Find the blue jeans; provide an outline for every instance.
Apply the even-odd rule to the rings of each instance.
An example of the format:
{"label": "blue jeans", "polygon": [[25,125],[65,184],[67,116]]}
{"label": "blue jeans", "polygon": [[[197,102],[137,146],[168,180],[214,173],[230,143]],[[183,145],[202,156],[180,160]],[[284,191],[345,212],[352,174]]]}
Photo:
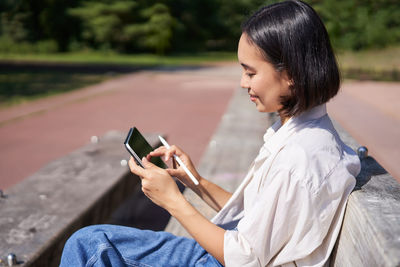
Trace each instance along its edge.
{"label": "blue jeans", "polygon": [[156,232],[148,230],[141,230],[134,228],[110,225],[96,225],[84,228],[76,232],[70,237],[65,245],[62,256],[60,265],[61,267],[80,266],[92,267],[97,266],[111,266],[115,267],[124,266],[136,266],[140,267],[159,266],[222,266],[217,260],[206,251],[193,239],[175,236],[166,232]]}

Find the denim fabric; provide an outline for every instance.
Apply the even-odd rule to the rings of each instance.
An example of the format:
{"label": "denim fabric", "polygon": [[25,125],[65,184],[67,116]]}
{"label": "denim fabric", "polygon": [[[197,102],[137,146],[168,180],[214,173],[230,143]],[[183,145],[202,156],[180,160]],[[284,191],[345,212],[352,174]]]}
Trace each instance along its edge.
{"label": "denim fabric", "polygon": [[78,231],[70,237],[65,245],[60,265],[61,267],[82,266],[90,267],[107,266],[119,267],[122,266],[152,267],[165,266],[194,266],[198,267],[213,266],[222,266],[216,259],[205,251],[195,240],[183,237],[178,237],[166,232],[156,232],[148,230],[141,230],[127,227],[110,225],[97,225],[84,228]]}

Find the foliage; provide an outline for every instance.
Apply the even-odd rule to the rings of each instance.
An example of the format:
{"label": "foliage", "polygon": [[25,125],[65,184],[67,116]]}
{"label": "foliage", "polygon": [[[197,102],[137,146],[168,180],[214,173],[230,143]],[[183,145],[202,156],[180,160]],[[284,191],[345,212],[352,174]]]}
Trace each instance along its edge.
{"label": "foliage", "polygon": [[129,38],[128,36],[122,35],[124,27],[130,27],[129,15],[135,6],[135,2],[129,1],[119,1],[112,3],[109,1],[85,1],[81,6],[67,10],[69,15],[79,18],[82,23],[82,30],[81,35],[83,39],[89,46],[100,47],[110,47],[114,44],[120,44],[125,39]]}
{"label": "foliage", "polygon": [[348,49],[357,50],[376,47],[384,47],[391,44],[396,44],[400,43],[400,8],[398,0],[309,0],[308,2],[312,5],[321,17],[325,24],[330,35],[334,47],[341,49]]}
{"label": "foliage", "polygon": [[221,20],[221,29],[218,35],[220,36],[224,36],[222,43],[223,47],[232,50],[236,50],[238,41],[241,33],[241,25],[245,19],[249,17],[252,13],[260,7],[264,5],[270,4],[278,1],[270,0],[257,0],[247,1],[243,0],[239,1],[223,0],[219,0],[220,4],[220,8],[218,10],[218,18],[226,18]]}
{"label": "foliage", "polygon": [[[1,0],[0,5],[0,52],[17,51],[37,51],[36,43],[46,41],[51,52],[55,48],[59,51],[90,49],[99,50],[111,50],[121,52],[154,52],[158,54],[182,52],[226,50],[235,51],[240,33],[240,25],[246,17],[262,5],[269,4],[277,0],[113,0]],[[358,50],[400,44],[400,8],[397,0],[305,0],[314,7],[324,22],[330,35],[334,47],[341,50],[346,49]],[[39,44],[43,48],[47,45]]]}
{"label": "foliage", "polygon": [[152,6],[141,11],[140,15],[147,20],[143,23],[134,24],[125,28],[124,32],[127,36],[131,36],[132,41],[136,39],[139,46],[146,48],[154,49],[157,54],[163,54],[170,46],[170,41],[172,37],[174,22],[174,18],[170,15],[168,7],[161,3],[157,3]]}
{"label": "foliage", "polygon": [[21,0],[17,1],[7,0],[0,5],[0,16],[1,20],[0,31],[0,35],[17,44],[22,41],[29,43],[33,43],[44,40],[52,40],[56,43],[59,51],[65,51],[67,48],[72,37],[80,31],[77,20],[74,19],[67,14],[67,8],[76,6],[81,0]]}
{"label": "foliage", "polygon": [[25,41],[17,42],[6,36],[0,38],[0,51],[4,53],[25,54],[37,53],[40,54],[50,53],[54,53],[58,51],[58,47],[57,43],[53,40],[42,40],[35,43],[30,43]]}
{"label": "foliage", "polygon": [[121,52],[129,51],[135,48],[141,48],[145,50],[151,50],[161,54],[170,46],[170,40],[172,36],[173,19],[169,12],[168,7],[160,3],[141,9],[138,2],[127,0],[122,0],[114,1],[105,0],[101,1],[89,1],[83,2],[82,6],[74,8],[69,10],[69,14],[78,18],[82,21],[83,27],[82,36],[89,46],[104,48],[108,49],[111,48]]}

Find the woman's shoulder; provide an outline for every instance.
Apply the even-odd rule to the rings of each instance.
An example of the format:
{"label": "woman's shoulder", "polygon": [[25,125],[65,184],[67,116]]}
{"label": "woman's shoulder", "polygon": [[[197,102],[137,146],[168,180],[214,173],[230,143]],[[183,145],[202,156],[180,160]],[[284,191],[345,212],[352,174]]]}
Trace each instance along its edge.
{"label": "woman's shoulder", "polygon": [[294,182],[303,184],[313,191],[317,190],[327,182],[329,182],[346,179],[353,179],[358,173],[359,160],[355,152],[344,144],[341,140],[334,128],[323,126],[319,123],[311,124],[297,131],[286,143],[277,154],[275,160],[275,168],[285,168],[290,174],[290,179]]}
{"label": "woman's shoulder", "polygon": [[293,157],[293,163],[297,163],[306,160],[309,164],[313,163],[318,163],[320,159],[324,159],[324,162],[334,162],[338,161],[343,153],[345,146],[330,121],[328,117],[324,117],[311,121],[297,128],[294,134],[290,136],[280,151],[283,154],[291,155]]}

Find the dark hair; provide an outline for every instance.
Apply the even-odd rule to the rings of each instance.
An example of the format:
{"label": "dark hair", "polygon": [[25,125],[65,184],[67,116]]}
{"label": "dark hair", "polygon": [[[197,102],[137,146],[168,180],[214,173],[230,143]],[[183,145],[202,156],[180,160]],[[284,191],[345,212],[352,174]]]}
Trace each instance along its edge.
{"label": "dark hair", "polygon": [[293,84],[290,86],[291,96],[281,96],[282,112],[288,116],[295,116],[315,106],[325,103],[337,94],[340,86],[340,76],[336,60],[330,42],[328,34],[321,20],[315,11],[306,3],[294,0],[277,3],[262,8],[252,15],[242,26],[242,32],[246,34],[249,42],[256,45],[267,61],[273,65],[277,72],[286,71]]}

